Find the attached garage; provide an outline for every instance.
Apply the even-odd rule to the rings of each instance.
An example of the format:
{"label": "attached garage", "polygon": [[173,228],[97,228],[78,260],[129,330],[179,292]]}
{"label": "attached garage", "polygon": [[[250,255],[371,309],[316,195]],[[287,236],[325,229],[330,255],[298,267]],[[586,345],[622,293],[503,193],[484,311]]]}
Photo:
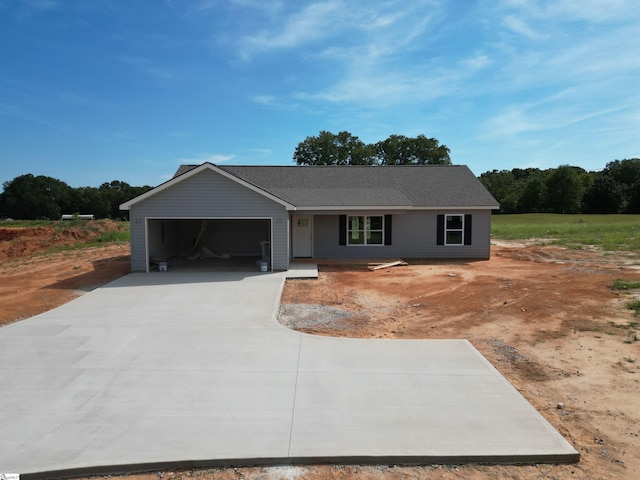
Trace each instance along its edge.
{"label": "attached garage", "polygon": [[255,262],[259,260],[271,261],[271,241],[272,235],[271,218],[147,218],[146,231],[148,257],[150,264],[148,268],[161,261],[167,261],[182,268],[189,267],[200,267],[208,265],[217,267],[255,268]]}
{"label": "attached garage", "polygon": [[286,270],[289,265],[288,247],[289,231],[289,210],[294,208],[286,202],[210,164],[205,164],[183,173],[179,173],[169,181],[121,205],[122,209],[130,211],[131,231],[131,255],[132,271],[151,271],[154,262],[172,259],[173,263],[188,266],[188,258],[198,256],[206,248],[205,255],[223,256],[230,255],[239,265],[243,260],[254,261],[264,255],[269,258],[269,270]]}

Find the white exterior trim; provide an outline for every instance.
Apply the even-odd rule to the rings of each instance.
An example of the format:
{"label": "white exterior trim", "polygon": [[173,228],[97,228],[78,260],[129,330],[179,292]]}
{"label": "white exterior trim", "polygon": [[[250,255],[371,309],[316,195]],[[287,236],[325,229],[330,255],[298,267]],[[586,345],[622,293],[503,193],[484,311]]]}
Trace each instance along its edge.
{"label": "white exterior trim", "polygon": [[[383,214],[361,215],[355,214],[346,216],[347,225],[346,232],[346,247],[360,247],[381,246],[385,246],[385,230],[386,232],[385,215]],[[367,243],[366,235],[369,231],[366,227],[366,219],[371,217],[382,217],[382,243]],[[363,234],[364,234],[364,243],[349,243],[349,232],[352,231],[349,226],[349,220],[354,217],[363,217],[365,218]]]}
{"label": "white exterior trim", "polygon": [[315,206],[295,207],[295,210],[300,213],[308,211],[342,211],[346,212],[357,211],[386,211],[409,210],[431,210],[435,211],[450,210],[454,211],[481,210],[496,210],[500,207],[494,206],[466,206],[462,205],[456,206],[390,206],[386,205],[376,206]]}
{"label": "white exterior trim", "polygon": [[[465,214],[459,213],[453,213],[449,214],[445,214],[444,223],[444,246],[454,247],[458,247],[465,246],[465,230],[466,226],[465,221]],[[447,217],[451,216],[456,216],[461,217],[462,223],[462,229],[447,229]],[[461,243],[447,243],[447,232],[460,231],[462,236]]]}

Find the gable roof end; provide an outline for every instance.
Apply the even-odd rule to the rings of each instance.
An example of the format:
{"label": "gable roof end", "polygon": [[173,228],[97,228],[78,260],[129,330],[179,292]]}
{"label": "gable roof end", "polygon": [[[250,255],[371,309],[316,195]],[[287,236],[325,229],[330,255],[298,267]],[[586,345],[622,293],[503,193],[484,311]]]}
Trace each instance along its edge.
{"label": "gable roof end", "polygon": [[[142,194],[120,205],[120,210],[129,210],[132,206],[153,196],[205,170],[211,170],[227,178],[268,198],[273,201],[282,205],[288,210],[294,210],[295,206],[273,194],[259,187],[228,172],[209,162],[206,162],[198,166],[191,168],[186,168],[182,172],[180,168],[176,173],[173,178]],[[192,167],[191,164],[185,167]]]}

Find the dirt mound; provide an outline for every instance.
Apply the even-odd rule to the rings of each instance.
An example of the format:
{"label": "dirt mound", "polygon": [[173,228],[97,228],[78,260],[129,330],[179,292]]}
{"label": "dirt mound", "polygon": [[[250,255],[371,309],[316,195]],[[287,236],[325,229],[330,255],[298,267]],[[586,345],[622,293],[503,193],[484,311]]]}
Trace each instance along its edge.
{"label": "dirt mound", "polygon": [[19,258],[33,255],[53,248],[74,246],[79,244],[95,242],[109,232],[125,231],[125,226],[115,221],[104,219],[106,220],[88,221],[69,225],[62,222],[55,222],[52,226],[34,227],[0,227],[0,260]]}

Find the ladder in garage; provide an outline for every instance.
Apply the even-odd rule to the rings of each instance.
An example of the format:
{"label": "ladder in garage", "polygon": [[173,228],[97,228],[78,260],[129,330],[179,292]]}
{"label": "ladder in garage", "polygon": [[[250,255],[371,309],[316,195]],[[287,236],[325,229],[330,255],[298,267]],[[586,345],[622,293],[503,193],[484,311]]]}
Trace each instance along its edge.
{"label": "ladder in garage", "polygon": [[194,255],[200,243],[205,232],[206,228],[208,224],[208,220],[203,220],[202,222],[200,231],[193,245],[192,249],[190,253],[190,256]]}

